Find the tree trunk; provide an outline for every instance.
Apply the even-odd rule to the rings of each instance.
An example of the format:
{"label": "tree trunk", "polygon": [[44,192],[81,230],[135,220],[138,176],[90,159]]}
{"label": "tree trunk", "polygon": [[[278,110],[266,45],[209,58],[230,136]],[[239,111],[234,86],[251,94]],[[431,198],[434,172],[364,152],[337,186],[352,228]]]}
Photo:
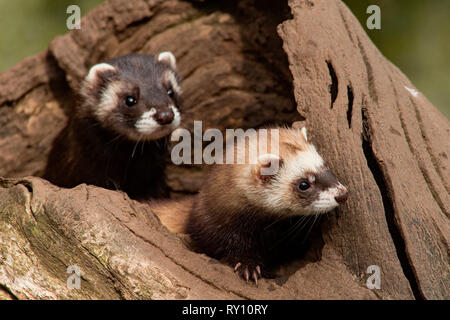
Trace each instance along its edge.
{"label": "tree trunk", "polygon": [[[0,175],[8,178],[0,179],[0,298],[179,299],[450,299],[448,251],[449,234],[450,124],[394,65],[382,56],[345,5],[338,0],[298,0],[286,1],[255,1],[109,0],[82,18],[82,28],[54,39],[45,52],[27,59],[0,75]],[[107,58],[132,52],[153,53],[167,50],[175,53],[184,83],[185,108],[183,126],[193,130],[193,120],[203,120],[203,128],[246,128],[305,121],[312,140],[333,170],[350,189],[350,197],[346,204],[328,215],[322,224],[318,241],[304,259],[289,266],[291,270],[286,277],[262,280],[257,287],[239,279],[230,267],[188,249],[180,236],[167,232],[147,206],[131,200],[122,193],[84,185],[71,189],[58,188],[40,178],[53,142],[73,110],[76,90],[89,66]],[[168,179],[174,196],[196,192],[204,176],[203,166],[170,166]],[[373,264],[381,268],[381,289],[369,289],[367,268]],[[77,265],[81,271],[81,289],[69,289],[67,267]]]}

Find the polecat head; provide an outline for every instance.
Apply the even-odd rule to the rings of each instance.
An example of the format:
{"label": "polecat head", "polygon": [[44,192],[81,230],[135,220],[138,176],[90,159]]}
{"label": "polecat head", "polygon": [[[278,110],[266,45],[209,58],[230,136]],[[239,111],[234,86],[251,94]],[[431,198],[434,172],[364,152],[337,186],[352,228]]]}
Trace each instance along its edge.
{"label": "polecat head", "polygon": [[[308,142],[305,128],[299,129],[278,128],[278,152],[258,154],[256,161],[251,164],[251,169],[239,178],[240,190],[253,205],[261,207],[277,215],[310,215],[328,212],[347,200],[348,191],[338,180],[328,167],[313,145]],[[269,138],[265,139],[257,138],[258,144],[268,142]],[[274,134],[272,128],[267,138]],[[273,151],[272,146],[268,150]]]}
{"label": "polecat head", "polygon": [[132,54],[109,60],[93,66],[84,80],[81,90],[81,94],[84,101],[83,105],[85,110],[99,121],[101,125],[118,133],[132,141],[145,140],[154,140],[169,134],[180,125],[181,90],[176,69],[176,60],[171,52],[163,52],[156,56],[150,55]]}

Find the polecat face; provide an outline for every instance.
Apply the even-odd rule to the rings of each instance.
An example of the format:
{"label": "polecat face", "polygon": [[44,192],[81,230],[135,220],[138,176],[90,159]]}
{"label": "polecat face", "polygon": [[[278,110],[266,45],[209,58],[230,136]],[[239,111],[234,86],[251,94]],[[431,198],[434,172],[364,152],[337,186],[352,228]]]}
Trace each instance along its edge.
{"label": "polecat face", "polygon": [[254,187],[243,190],[255,205],[261,205],[277,215],[310,215],[328,212],[346,201],[348,196],[348,191],[338,180],[325,163],[312,144],[308,143],[305,129],[300,130],[292,129],[279,129],[279,155],[270,154],[271,161],[275,160],[279,161],[279,168],[273,175],[261,176],[259,167],[267,167],[267,154],[262,156],[266,160],[258,161],[252,175]]}
{"label": "polecat face", "polygon": [[116,132],[133,141],[155,140],[168,135],[179,126],[181,118],[180,112],[181,104],[181,90],[177,73],[175,57],[169,52],[163,52],[156,56],[148,55],[132,54],[110,60],[93,66],[86,77],[82,87],[81,93],[90,112],[103,126]]}

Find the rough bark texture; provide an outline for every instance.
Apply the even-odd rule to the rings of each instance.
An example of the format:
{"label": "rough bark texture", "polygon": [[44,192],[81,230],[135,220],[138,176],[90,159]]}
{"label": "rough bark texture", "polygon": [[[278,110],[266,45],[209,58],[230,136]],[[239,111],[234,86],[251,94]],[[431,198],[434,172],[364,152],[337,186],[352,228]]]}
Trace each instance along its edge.
{"label": "rough bark texture", "polygon": [[[54,39],[46,52],[27,59],[0,75],[0,175],[8,178],[0,179],[0,298],[104,298],[185,299],[195,298],[322,299],[450,299],[449,247],[450,123],[420,93],[414,94],[409,80],[376,49],[352,14],[340,1],[302,0],[282,1],[234,1],[210,1],[202,2],[142,0],[111,0],[102,4],[82,19],[82,29]],[[130,200],[125,194],[84,185],[71,189],[60,189],[37,177],[41,175],[53,141],[72,112],[74,92],[89,66],[103,59],[132,52],[152,53],[170,49],[175,55],[184,80],[185,106],[184,127],[192,129],[193,120],[203,120],[204,128],[246,128],[305,120],[311,137],[332,168],[349,188],[352,195],[346,205],[332,213],[324,220],[318,241],[305,258],[289,266],[288,277],[262,281],[257,288],[240,280],[230,268],[206,256],[189,251],[181,239],[161,226],[148,207]],[[203,179],[204,167],[170,166],[169,182],[174,195],[196,192]],[[368,290],[366,268],[377,264],[381,269],[381,290]],[[82,272],[81,290],[67,289],[68,265],[78,265]]]}

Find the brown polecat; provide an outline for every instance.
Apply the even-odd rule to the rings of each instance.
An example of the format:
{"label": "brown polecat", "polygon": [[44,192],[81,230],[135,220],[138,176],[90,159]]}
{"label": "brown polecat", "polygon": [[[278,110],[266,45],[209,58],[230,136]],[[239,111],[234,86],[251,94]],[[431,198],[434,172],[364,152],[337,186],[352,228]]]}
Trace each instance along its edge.
{"label": "brown polecat", "polygon": [[145,199],[167,196],[167,186],[165,180],[165,164],[167,152],[167,136],[180,125],[181,101],[180,81],[176,67],[176,59],[171,52],[163,52],[155,56],[151,55],[132,54],[112,59],[94,66],[90,69],[81,86],[80,93],[81,100],[68,124],[55,141],[43,176],[53,183],[62,187],[73,187],[81,183],[86,183],[110,189],[124,191],[133,199]]}
{"label": "brown polecat", "polygon": [[[194,246],[210,256],[232,265],[248,281],[251,277],[255,282],[269,270],[278,266],[283,258],[286,250],[295,250],[309,232],[304,227],[308,222],[316,219],[318,215],[329,211],[346,201],[349,192],[337,179],[327,166],[312,144],[308,142],[305,128],[299,129],[279,128],[277,132],[278,138],[278,151],[271,147],[268,153],[260,152],[252,155],[248,152],[252,147],[267,143],[269,138],[274,134],[273,128],[266,137],[259,135],[260,130],[250,136],[243,151],[236,147],[239,143],[233,147],[237,154],[245,151],[245,162],[241,164],[216,164],[208,175],[199,193],[194,199],[193,204],[185,205],[177,212],[176,207],[160,207],[155,210],[160,219],[171,231],[188,233]],[[277,162],[277,170],[268,173],[263,171],[271,167]]]}

